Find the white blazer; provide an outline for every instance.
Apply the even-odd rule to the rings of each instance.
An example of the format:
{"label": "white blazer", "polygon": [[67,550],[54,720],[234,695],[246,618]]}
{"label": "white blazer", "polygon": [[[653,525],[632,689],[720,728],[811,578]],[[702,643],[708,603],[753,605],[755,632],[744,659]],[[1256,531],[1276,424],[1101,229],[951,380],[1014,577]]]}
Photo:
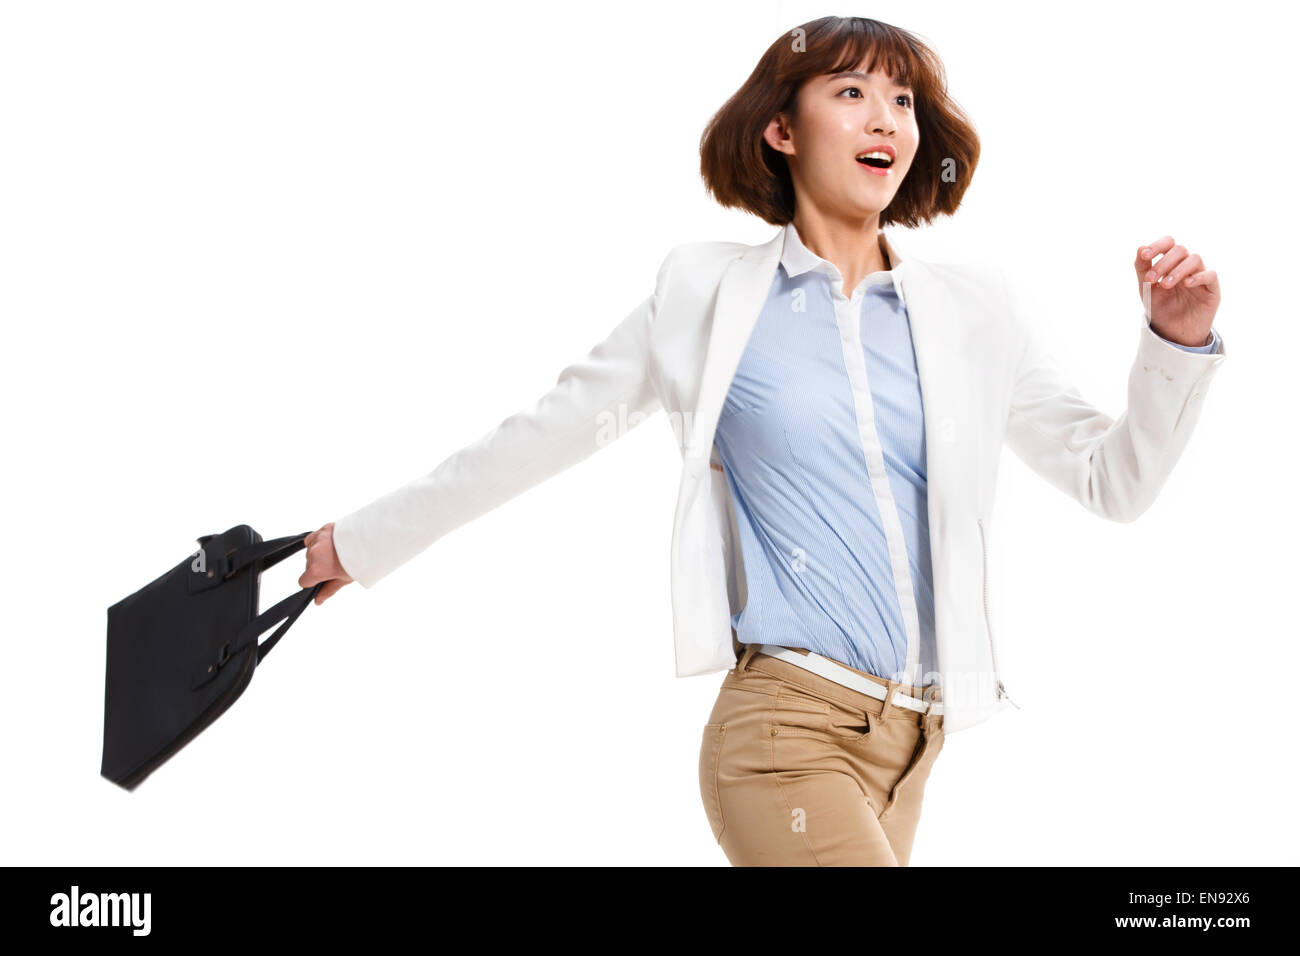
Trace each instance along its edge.
{"label": "white blazer", "polygon": [[[784,229],[765,243],[706,242],[675,246],[659,268],[655,290],[582,359],[562,370],[554,388],[424,475],[335,522],[334,544],[344,570],[366,589],[449,532],[587,457],[662,408],[683,455],[671,546],[671,592],[677,677],[714,672],[733,667],[738,647],[729,619],[747,600],[742,556],[730,491],[712,442],[723,401],[779,266]],[[936,632],[945,732],[951,734],[992,716],[1006,701],[989,614],[988,551],[995,483],[1004,442],[1033,470],[1094,513],[1118,521],[1132,521],[1152,503],[1188,441],[1210,382],[1226,355],[1222,336],[1217,354],[1185,352],[1153,333],[1144,314],[1128,383],[1128,408],[1115,420],[1088,403],[1062,376],[997,268],[899,258],[888,234],[884,240],[905,292],[923,400]]]}

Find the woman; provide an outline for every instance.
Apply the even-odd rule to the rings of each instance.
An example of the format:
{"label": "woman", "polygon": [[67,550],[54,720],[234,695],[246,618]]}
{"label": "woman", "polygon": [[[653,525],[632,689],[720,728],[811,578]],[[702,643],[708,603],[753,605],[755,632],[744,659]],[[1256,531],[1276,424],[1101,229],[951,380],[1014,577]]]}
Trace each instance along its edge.
{"label": "woman", "polygon": [[1134,263],[1145,312],[1129,383],[1129,409],[1116,420],[1088,404],[1062,377],[1019,312],[1002,276],[981,268],[907,258],[878,229],[892,223],[913,226],[956,211],[978,163],[979,138],[948,94],[940,62],[914,35],[870,19],[829,17],[803,25],[770,47],[747,82],[713,118],[701,141],[702,174],[715,199],[782,227],[766,244],[700,243],[675,247],[660,267],[654,292],[533,406],[512,416],[428,474],[309,536],[304,588],[326,580],[319,602],[355,578],[367,588],[444,534],[582,459],[660,408],[668,411],[684,460],[673,533],[672,592],[677,676],[728,670],[704,732],[699,760],[701,794],[713,834],[733,864],[908,865],[926,779],[948,733],[974,725],[1001,707],[1005,698],[988,611],[987,552],[998,455],[1004,441],[1034,470],[1096,514],[1128,522],[1149,506],[1186,444],[1224,350],[1211,325],[1220,297],[1216,275],[1168,236],[1140,249]]}

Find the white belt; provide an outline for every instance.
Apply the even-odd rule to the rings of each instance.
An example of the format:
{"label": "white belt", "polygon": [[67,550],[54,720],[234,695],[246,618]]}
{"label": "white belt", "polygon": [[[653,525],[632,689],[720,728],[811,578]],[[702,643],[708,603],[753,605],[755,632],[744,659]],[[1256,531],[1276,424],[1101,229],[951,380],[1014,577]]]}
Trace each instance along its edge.
{"label": "white belt", "polygon": [[[886,700],[886,689],[879,684],[851,670],[831,659],[810,651],[806,655],[794,650],[780,646],[763,644],[758,646],[757,651],[807,670],[840,685],[865,694],[882,701]],[[919,699],[896,688],[892,692],[892,704],[924,714],[943,714],[943,706],[941,701],[930,699]]]}

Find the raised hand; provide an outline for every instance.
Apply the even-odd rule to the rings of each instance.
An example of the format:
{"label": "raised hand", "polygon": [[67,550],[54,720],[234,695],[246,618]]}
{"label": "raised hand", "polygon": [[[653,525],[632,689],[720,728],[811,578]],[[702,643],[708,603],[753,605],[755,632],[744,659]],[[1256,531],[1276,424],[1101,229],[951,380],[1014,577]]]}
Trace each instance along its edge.
{"label": "raised hand", "polygon": [[1154,331],[1165,338],[1182,345],[1197,347],[1209,345],[1211,325],[1220,303],[1220,290],[1216,272],[1205,268],[1201,257],[1176,244],[1171,236],[1165,236],[1139,249],[1134,264],[1143,304]]}

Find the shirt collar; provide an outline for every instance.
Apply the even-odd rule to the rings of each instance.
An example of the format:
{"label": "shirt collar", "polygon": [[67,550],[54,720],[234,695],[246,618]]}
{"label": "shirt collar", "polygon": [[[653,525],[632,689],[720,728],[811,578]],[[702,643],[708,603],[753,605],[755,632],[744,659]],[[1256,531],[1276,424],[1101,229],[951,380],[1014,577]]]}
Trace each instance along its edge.
{"label": "shirt collar", "polygon": [[[818,256],[805,246],[792,222],[785,224],[781,262],[790,278],[808,271],[819,271],[834,281],[843,282],[843,277],[833,264]],[[877,272],[866,278],[871,282],[892,281],[896,294],[906,308],[906,301],[904,296],[901,265],[903,259],[885,233],[878,233],[887,252],[892,269],[887,272]]]}

